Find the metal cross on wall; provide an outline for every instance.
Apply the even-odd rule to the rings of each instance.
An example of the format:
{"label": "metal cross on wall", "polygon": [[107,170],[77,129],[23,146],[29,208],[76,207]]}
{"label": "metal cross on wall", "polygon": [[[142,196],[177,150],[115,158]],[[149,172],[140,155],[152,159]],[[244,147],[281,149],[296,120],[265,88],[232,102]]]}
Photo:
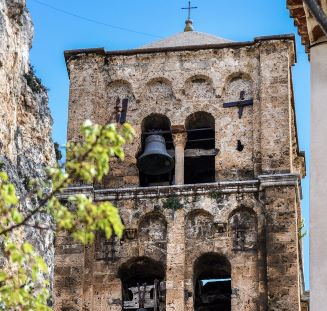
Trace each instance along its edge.
{"label": "metal cross on wall", "polygon": [[223,105],[224,108],[238,107],[239,109],[239,119],[241,119],[243,114],[243,111],[246,106],[252,106],[253,104],[253,99],[246,100],[244,99],[245,95],[245,91],[241,91],[240,94],[240,101],[225,103]]}
{"label": "metal cross on wall", "polygon": [[121,102],[121,98],[117,97],[116,104],[114,108],[115,110],[116,122],[122,124],[124,124],[126,121],[127,112],[128,108],[128,102],[129,102],[128,98],[124,98]]}
{"label": "metal cross on wall", "polygon": [[233,227],[234,231],[233,243],[234,249],[239,250],[245,250],[245,242],[246,238],[245,235],[246,231],[246,227],[242,224],[238,216],[235,216],[234,221]]}
{"label": "metal cross on wall", "polygon": [[116,247],[119,242],[113,234],[112,237],[108,240],[103,236],[101,236],[99,241],[97,242],[100,243],[101,243],[101,256],[98,257],[97,255],[96,260],[102,260],[108,262],[114,262],[119,259],[117,256],[117,252]]}
{"label": "metal cross on wall", "polygon": [[188,20],[192,19],[191,18],[191,11],[192,9],[196,9],[199,7],[192,7],[191,5],[191,1],[188,1],[188,7],[184,8],[181,9],[186,10],[188,10]]}

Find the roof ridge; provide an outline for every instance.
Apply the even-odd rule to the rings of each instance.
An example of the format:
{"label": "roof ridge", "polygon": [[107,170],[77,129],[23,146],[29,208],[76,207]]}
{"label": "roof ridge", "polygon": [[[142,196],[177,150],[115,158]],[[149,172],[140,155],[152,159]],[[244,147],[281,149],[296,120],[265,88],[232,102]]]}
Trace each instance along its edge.
{"label": "roof ridge", "polygon": [[162,39],[149,43],[138,48],[141,49],[157,48],[166,47],[174,47],[183,46],[200,45],[198,46],[211,44],[228,43],[233,41],[219,37],[215,35],[197,31],[190,31],[188,32],[180,32]]}

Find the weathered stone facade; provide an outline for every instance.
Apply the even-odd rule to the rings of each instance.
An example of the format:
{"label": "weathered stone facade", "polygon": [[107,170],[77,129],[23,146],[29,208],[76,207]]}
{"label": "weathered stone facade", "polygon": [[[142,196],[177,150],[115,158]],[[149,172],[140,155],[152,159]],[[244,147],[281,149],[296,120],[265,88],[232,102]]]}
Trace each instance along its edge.
{"label": "weathered stone facade", "polygon": [[[23,197],[29,180],[43,178],[45,166],[55,165],[55,154],[51,136],[52,120],[49,109],[47,91],[35,74],[29,62],[29,51],[32,45],[33,31],[33,25],[24,0],[0,0],[0,156],[1,170],[6,171],[15,185],[18,196]],[[48,264],[51,277],[54,265],[53,231],[39,230],[25,227],[23,236],[35,245]],[[20,204],[26,209],[36,208],[36,201],[30,198]],[[43,215],[38,218],[40,224],[46,225],[51,222],[48,216]]]}
{"label": "weathered stone facade", "polygon": [[[96,201],[111,200],[119,208],[126,230],[124,239],[107,241],[99,235],[94,246],[85,248],[63,235],[58,236],[56,242],[55,297],[57,311],[72,310],[135,310],[140,307],[141,293],[146,292],[144,307],[148,310],[267,310],[289,311],[300,310],[300,298],[303,285],[301,251],[298,230],[301,219],[300,200],[300,180],[305,174],[304,158],[298,149],[291,75],[291,67],[295,61],[294,36],[286,35],[273,37],[257,38],[252,42],[237,43],[227,42],[197,46],[191,45],[168,47],[144,48],[137,50],[106,52],[102,49],[71,51],[65,53],[70,79],[70,94],[68,136],[70,140],[78,140],[80,124],[86,119],[103,124],[114,120],[121,112],[120,99],[128,99],[127,121],[136,129],[136,140],[126,148],[126,158],[124,162],[113,161],[110,175],[102,185],[78,186],[68,189],[62,196],[63,201],[72,193],[86,193]],[[165,179],[144,178],[137,168],[137,159],[144,151],[144,139],[150,129],[162,130],[165,135],[168,152],[175,157],[175,171]],[[241,101],[245,109],[225,104]],[[157,293],[157,309],[151,305]]]}

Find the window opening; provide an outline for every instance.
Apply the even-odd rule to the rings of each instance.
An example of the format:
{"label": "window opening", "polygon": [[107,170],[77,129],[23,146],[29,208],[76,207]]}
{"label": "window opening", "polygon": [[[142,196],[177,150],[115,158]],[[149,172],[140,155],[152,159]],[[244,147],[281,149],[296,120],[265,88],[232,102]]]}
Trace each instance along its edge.
{"label": "window opening", "polygon": [[142,308],[146,309],[148,311],[163,311],[165,308],[165,297],[164,278],[165,272],[163,264],[146,257],[140,257],[123,264],[119,270],[118,274],[122,282],[123,310],[138,310]]}
{"label": "window opening", "polygon": [[202,256],[198,259],[194,267],[194,285],[195,289],[194,300],[194,311],[215,311],[217,310],[226,311],[231,311],[231,274],[230,265],[226,258],[217,254],[211,253]]}
{"label": "window opening", "polygon": [[158,114],[152,114],[144,119],[142,127],[142,145],[141,151],[138,156],[138,162],[140,186],[142,187],[171,185],[174,178],[174,151],[172,136],[169,119],[165,116]]}
{"label": "window opening", "polygon": [[188,117],[186,121],[187,139],[185,150],[185,161],[184,176],[185,184],[208,183],[215,181],[215,157],[217,153],[215,146],[215,120],[211,115],[205,112],[197,112]]}

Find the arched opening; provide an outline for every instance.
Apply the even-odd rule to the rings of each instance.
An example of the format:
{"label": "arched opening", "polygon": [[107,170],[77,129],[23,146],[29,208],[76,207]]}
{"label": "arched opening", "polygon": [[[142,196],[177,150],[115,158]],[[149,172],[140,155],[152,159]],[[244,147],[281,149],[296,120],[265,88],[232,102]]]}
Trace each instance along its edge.
{"label": "arched opening", "polygon": [[185,125],[187,132],[187,143],[185,149],[184,176],[185,184],[208,183],[215,181],[215,157],[217,153],[215,147],[215,120],[211,114],[202,111],[194,113],[187,118]]}
{"label": "arched opening", "polygon": [[142,123],[142,143],[141,150],[138,156],[138,162],[140,186],[142,187],[171,185],[174,177],[174,161],[172,156],[173,146],[170,121],[166,116],[159,114],[151,114],[144,119]]}
{"label": "arched opening", "polygon": [[231,267],[229,261],[224,256],[214,253],[207,253],[197,259],[194,265],[194,311],[231,311],[231,295],[232,291],[231,286]]}
{"label": "arched opening", "polygon": [[118,275],[122,283],[122,288],[123,310],[137,310],[140,308],[144,308],[149,311],[162,310],[165,305],[165,296],[163,282],[165,275],[165,269],[163,263],[147,257],[138,257],[130,260],[121,266],[118,272]]}

